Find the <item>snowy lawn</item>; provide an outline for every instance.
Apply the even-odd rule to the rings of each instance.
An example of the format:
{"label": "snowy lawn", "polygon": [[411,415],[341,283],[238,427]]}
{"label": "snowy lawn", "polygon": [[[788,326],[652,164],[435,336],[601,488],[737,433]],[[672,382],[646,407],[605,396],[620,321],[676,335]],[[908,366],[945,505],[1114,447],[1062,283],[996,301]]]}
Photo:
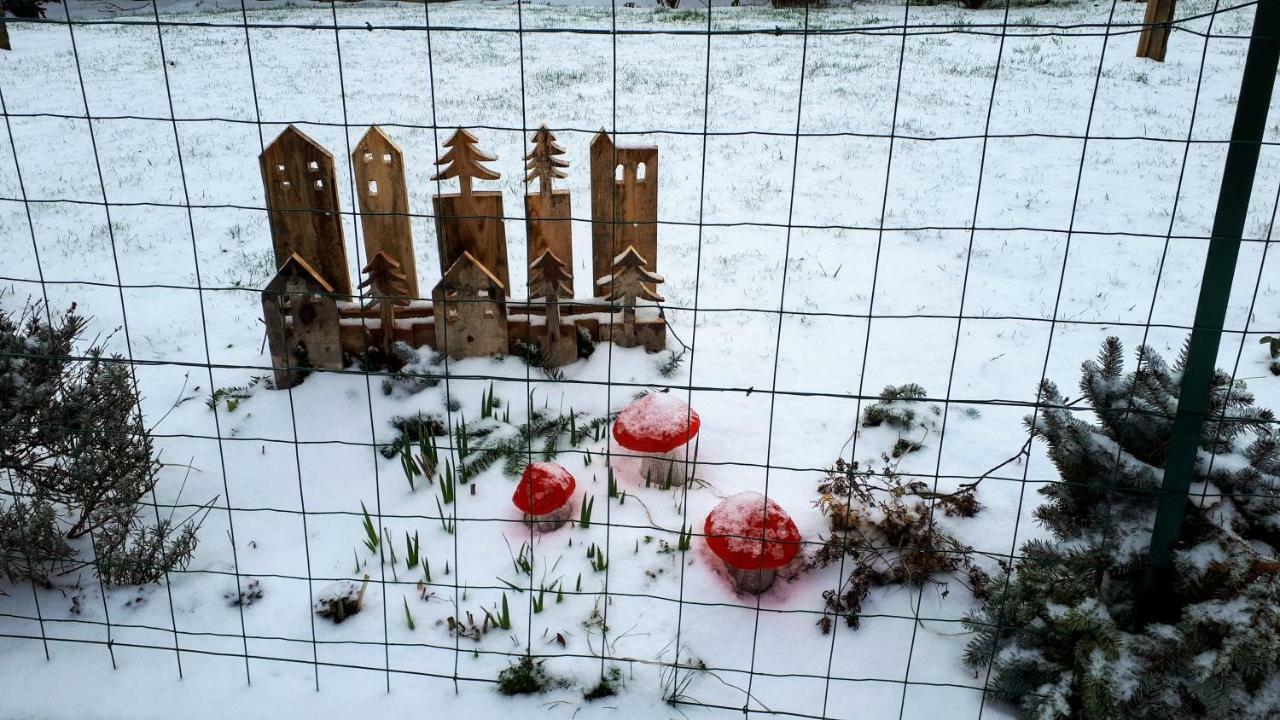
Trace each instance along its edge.
{"label": "snowy lawn", "polygon": [[[148,417],[168,467],[158,502],[194,507],[216,496],[194,564],[167,586],[100,591],[95,582],[36,592],[8,586],[0,602],[0,693],[9,714],[47,717],[215,717],[460,714],[483,718],[540,711],[567,717],[733,717],[736,708],[838,718],[1006,717],[959,660],[966,640],[957,621],[974,603],[963,586],[874,592],[859,630],[819,631],[823,591],[841,583],[838,567],[784,577],[763,597],[737,596],[700,538],[687,555],[661,551],[726,495],[755,489],[781,504],[814,543],[827,525],[813,505],[820,469],[838,458],[875,459],[899,438],[889,427],[855,432],[861,400],[890,383],[918,382],[946,404],[944,433],[930,432],[898,468],[948,490],[1016,453],[1042,371],[1072,395],[1080,365],[1108,334],[1176,353],[1191,322],[1247,40],[1174,33],[1166,64],[1134,59],[1135,34],[1098,37],[1109,3],[1011,9],[1008,32],[899,34],[903,6],[874,4],[811,13],[810,29],[861,28],[863,33],[717,35],[707,44],[704,13],[618,9],[616,27],[660,34],[474,33],[461,28],[611,28],[609,9],[433,4],[427,34],[423,6],[337,8],[344,30],[336,47],[328,7],[250,12],[250,21],[298,26],[244,30],[239,13],[173,16],[205,25],[164,28],[164,65],[154,24],[75,26],[92,139],[67,26],[10,25],[15,51],[0,54],[0,86],[10,129],[0,149],[0,249],[6,308],[45,295],[56,309],[76,301],[113,348],[135,359]],[[467,126],[497,155],[508,216],[521,215],[521,161],[530,128],[547,122],[566,147],[575,218],[589,218],[587,142],[601,126],[661,147],[659,269],[673,333],[696,349],[671,378],[658,372],[663,357],[602,345],[555,384],[515,359],[450,362],[448,382],[415,395],[383,395],[380,376],[316,375],[291,392],[256,391],[233,411],[205,406],[213,388],[241,385],[266,372],[258,292],[274,268],[256,155],[291,121],[337,155],[345,211],[352,209],[346,157],[369,124],[380,123],[405,151],[422,287],[439,279],[428,180],[443,132]],[[566,527],[533,540],[531,576],[512,563],[530,537],[510,499],[515,483],[493,467],[458,494],[456,534],[441,528],[434,485],[411,492],[398,463],[373,448],[394,438],[390,417],[421,411],[445,415],[447,393],[474,422],[489,379],[516,421],[530,404],[597,414],[620,409],[644,386],[674,387],[702,416],[696,483],[687,494],[643,487],[634,457],[613,460],[624,503],[608,499],[603,457],[560,455],[595,505],[590,528]],[[1243,246],[1220,364],[1249,379],[1264,406],[1280,403],[1258,336],[1280,330],[1280,272],[1259,241]],[[1037,446],[1029,462],[1010,465],[980,485],[977,518],[939,521],[980,551],[1007,555],[1036,534],[1034,489],[1057,475]],[[527,646],[573,686],[533,699],[505,699],[488,683]],[[327,584],[371,574],[365,611],[337,626],[309,609]],[[1280,178],[1280,151],[1264,147],[1246,235],[1267,239]],[[909,24],[936,28],[1000,24],[1004,9],[910,8]],[[717,8],[715,29],[800,29],[804,13]],[[445,618],[500,607],[505,593],[513,626],[475,639],[453,637]],[[395,543],[399,566],[383,565],[362,546],[362,502]],[[577,293],[589,294],[590,224],[574,223]],[[581,693],[614,665],[624,674],[622,695],[586,704]],[[434,577],[422,599],[423,570],[404,567],[404,534],[417,532]],[[1213,33],[1247,36],[1253,7],[1214,18]],[[535,614],[528,588],[559,581],[565,595]],[[246,608],[223,598],[256,579],[264,596]],[[511,258],[525,257],[523,223],[507,222]],[[345,230],[353,273],[364,248],[349,214]],[[1114,23],[1140,22],[1143,5],[1120,3]],[[1179,17],[1209,12],[1212,2],[1180,2]],[[726,709],[664,706],[673,689],[683,699]],[[591,544],[607,554],[608,573],[592,569]],[[523,263],[512,260],[516,297],[524,296]],[[1082,26],[1056,33],[1027,27],[1037,22]],[[166,77],[183,152],[180,175]],[[708,669],[670,671],[675,660]]]}

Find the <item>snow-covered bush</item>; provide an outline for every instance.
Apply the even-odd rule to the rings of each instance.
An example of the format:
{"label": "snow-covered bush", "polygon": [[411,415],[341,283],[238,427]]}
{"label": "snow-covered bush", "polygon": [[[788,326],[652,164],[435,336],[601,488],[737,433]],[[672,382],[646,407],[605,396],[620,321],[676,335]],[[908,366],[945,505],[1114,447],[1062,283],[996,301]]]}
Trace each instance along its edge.
{"label": "snow-covered bush", "polygon": [[[149,523],[143,519],[141,502],[155,485],[159,468],[150,436],[138,413],[138,398],[125,360],[105,356],[100,346],[89,347],[82,358],[70,357],[86,324],[73,307],[61,316],[47,318],[42,306],[29,306],[20,314],[0,312],[0,489],[0,575],[49,585],[53,577],[93,564],[103,582],[110,585],[141,584],[158,580],[168,570],[186,566],[196,545],[196,524],[165,519]],[[81,548],[95,557],[81,556]]]}
{"label": "snow-covered bush", "polygon": [[1028,420],[1034,435],[1044,440],[1063,481],[1040,490],[1048,499],[1035,513],[1056,541],[1026,543],[1008,583],[993,582],[985,607],[966,622],[977,634],[967,649],[966,662],[979,671],[991,669],[990,688],[1037,719],[1082,718],[1213,718],[1258,719],[1280,717],[1280,449],[1270,411],[1257,408],[1244,383],[1216,371],[1184,526],[1176,551],[1175,622],[1135,628],[1135,603],[1153,528],[1157,490],[1161,483],[1186,353],[1171,367],[1149,348],[1139,347],[1137,369],[1125,374],[1121,342],[1110,337],[1097,360],[1084,363],[1080,389],[1095,410],[1096,426],[1074,416],[1051,381],[1041,385],[1039,413]]}

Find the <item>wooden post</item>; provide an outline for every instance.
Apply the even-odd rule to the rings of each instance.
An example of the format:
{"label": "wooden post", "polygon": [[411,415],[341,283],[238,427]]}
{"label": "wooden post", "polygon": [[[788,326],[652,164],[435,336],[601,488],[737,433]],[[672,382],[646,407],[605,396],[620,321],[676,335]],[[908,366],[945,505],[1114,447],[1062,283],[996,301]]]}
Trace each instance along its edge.
{"label": "wooden post", "polygon": [[469,254],[500,281],[504,293],[509,293],[509,278],[502,195],[500,191],[472,191],[472,179],[497,180],[501,175],[482,164],[497,159],[479,149],[477,137],[459,128],[445,144],[448,149],[435,164],[447,166],[433,176],[432,180],[459,179],[459,194],[438,194],[433,197],[441,271],[443,276],[465,254]]}
{"label": "wooden post", "polygon": [[8,33],[7,26],[3,18],[2,11],[0,11],[0,50],[11,50],[11,47]]}
{"label": "wooden post", "polygon": [[[601,130],[592,142],[590,155],[593,257],[593,280],[613,274],[614,257],[630,246],[646,259],[649,271],[657,271],[657,218],[658,148],[654,146],[616,147],[608,134]],[[606,290],[596,283],[596,294],[601,297]]]}
{"label": "wooden post", "polygon": [[[573,297],[573,258],[571,224],[571,201],[569,190],[554,188],[554,179],[567,177],[562,169],[568,166],[568,161],[558,158],[566,152],[547,127],[543,124],[533,135],[533,147],[526,156],[526,184],[538,183],[537,191],[526,193],[525,200],[527,241],[527,265],[531,265],[548,250],[562,263],[569,291],[564,297]],[[531,271],[529,283],[533,285],[533,276]]]}
{"label": "wooden post", "polygon": [[333,156],[324,148],[291,125],[259,156],[278,269],[296,253],[340,294],[351,295],[350,271],[347,262],[336,185]]}
{"label": "wooden post", "polygon": [[353,162],[366,257],[372,259],[379,253],[385,253],[396,262],[405,279],[405,297],[419,298],[420,294],[414,252],[402,150],[377,126],[369,129],[353,151]]}
{"label": "wooden post", "polygon": [[1171,32],[1171,23],[1175,14],[1176,0],[1148,0],[1143,29],[1140,34],[1136,56],[1152,59],[1159,62],[1163,62],[1165,58],[1168,40]]}

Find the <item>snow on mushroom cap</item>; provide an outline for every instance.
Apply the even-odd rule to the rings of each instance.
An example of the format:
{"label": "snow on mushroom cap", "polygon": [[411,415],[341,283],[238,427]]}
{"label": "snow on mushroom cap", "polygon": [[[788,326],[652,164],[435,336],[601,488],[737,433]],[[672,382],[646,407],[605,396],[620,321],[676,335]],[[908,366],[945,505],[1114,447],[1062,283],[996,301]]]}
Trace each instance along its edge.
{"label": "snow on mushroom cap", "polygon": [[512,499],[515,506],[524,512],[533,515],[543,515],[558,509],[569,501],[576,487],[575,480],[569,471],[559,464],[551,462],[538,462],[526,466]]}
{"label": "snow on mushroom cap", "polygon": [[687,404],[671,393],[656,392],[648,394],[633,402],[619,414],[613,427],[613,436],[620,445],[630,450],[648,453],[665,453],[685,444],[697,434],[700,426],[700,417]]}
{"label": "snow on mushroom cap", "polygon": [[775,569],[788,563],[799,553],[801,536],[793,520],[778,504],[753,491],[747,491],[729,497],[721,501],[707,516],[704,527],[707,542],[712,551],[729,565],[741,569]]}

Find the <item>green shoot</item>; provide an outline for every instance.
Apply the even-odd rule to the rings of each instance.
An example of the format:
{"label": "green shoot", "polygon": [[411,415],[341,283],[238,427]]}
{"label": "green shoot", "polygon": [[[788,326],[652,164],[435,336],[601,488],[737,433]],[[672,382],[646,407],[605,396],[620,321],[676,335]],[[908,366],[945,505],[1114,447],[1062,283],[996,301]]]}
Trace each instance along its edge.
{"label": "green shoot", "polygon": [[400,447],[401,451],[400,456],[402,467],[404,474],[412,492],[416,490],[415,481],[415,477],[421,473],[419,467],[412,454],[412,451],[408,442],[403,442]]}
{"label": "green shoot", "polygon": [[497,619],[498,627],[504,630],[510,630],[512,626],[511,623],[507,596],[505,591],[502,596],[501,612]]}
{"label": "green shoot", "polygon": [[364,544],[371,554],[377,554],[381,543],[381,538],[375,527],[367,510],[363,502],[361,503],[363,518],[363,526],[366,536],[364,540]]}
{"label": "green shoot", "polygon": [[428,558],[424,557],[422,559],[422,565],[424,572],[425,580],[428,584],[432,582],[432,578],[430,566]]}
{"label": "green shoot", "polygon": [[687,528],[682,529],[678,537],[677,549],[681,552],[688,552],[691,548],[693,532],[693,527],[691,523]]}
{"label": "green shoot", "polygon": [[451,462],[446,462],[445,471],[441,484],[441,501],[446,505],[452,504],[456,498],[456,489],[457,479]]}
{"label": "green shoot", "polygon": [[420,552],[420,538],[416,530],[411,540],[407,530],[405,534],[406,544],[406,562],[407,568],[411,570],[419,564]]}
{"label": "green shoot", "polygon": [[456,527],[456,518],[452,516],[446,517],[442,506],[440,497],[437,495],[436,500],[442,526],[446,533],[450,534],[454,534]]}
{"label": "green shoot", "polygon": [[438,447],[434,436],[430,433],[425,433],[419,440],[419,455],[417,459],[417,465],[430,483],[434,477],[439,463],[438,452]]}
{"label": "green shoot", "polygon": [[407,602],[407,598],[402,598],[404,601],[404,608],[407,625],[409,630],[412,631],[416,630],[416,625]]}
{"label": "green shoot", "polygon": [[578,523],[580,528],[586,528],[590,527],[594,501],[594,496],[590,496],[580,504],[580,515]]}

